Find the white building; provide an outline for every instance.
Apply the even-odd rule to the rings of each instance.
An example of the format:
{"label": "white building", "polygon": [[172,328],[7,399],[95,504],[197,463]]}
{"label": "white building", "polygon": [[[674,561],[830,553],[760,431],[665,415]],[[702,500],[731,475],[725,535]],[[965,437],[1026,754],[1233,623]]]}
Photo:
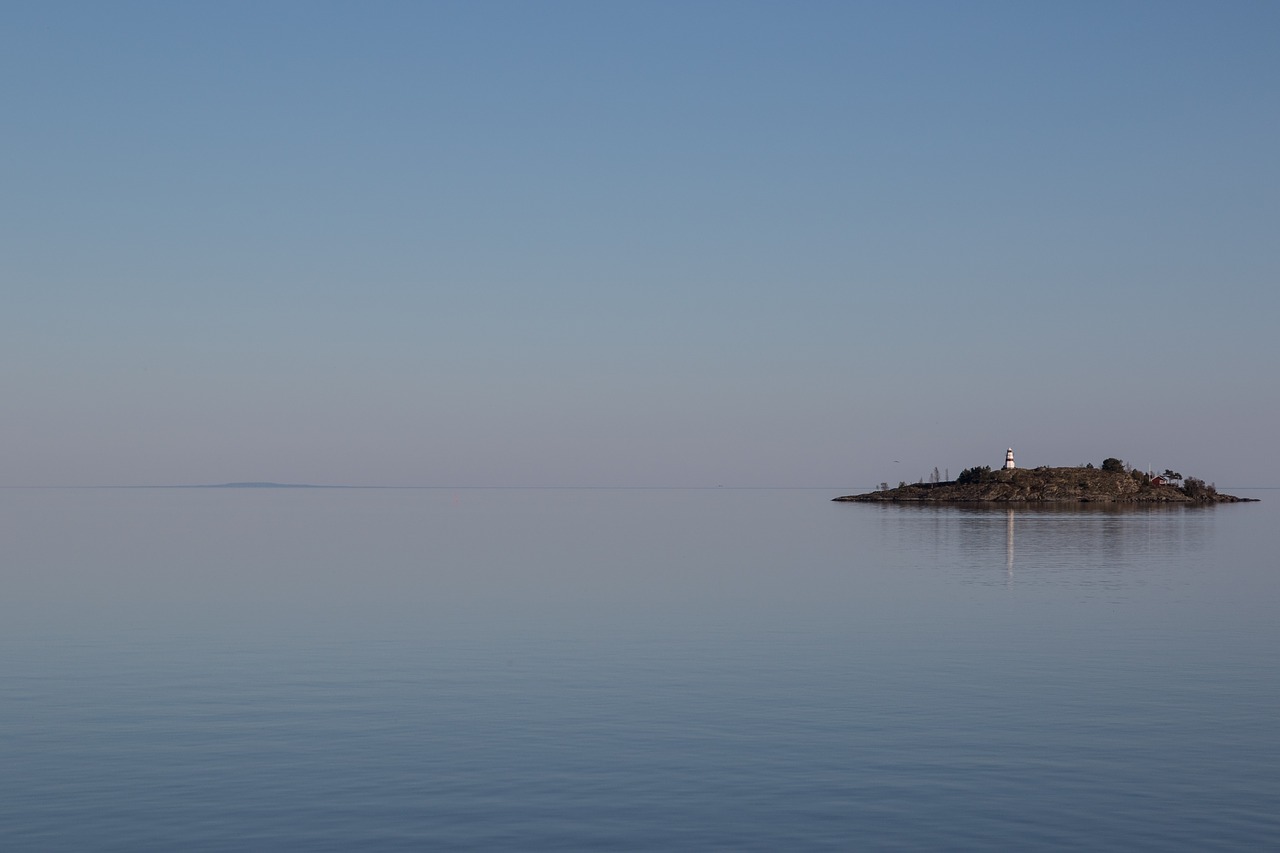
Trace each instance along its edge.
{"label": "white building", "polygon": [[1006,470],[1011,470],[1015,469],[1014,452],[1010,447],[1006,453],[1006,459],[1003,468]]}

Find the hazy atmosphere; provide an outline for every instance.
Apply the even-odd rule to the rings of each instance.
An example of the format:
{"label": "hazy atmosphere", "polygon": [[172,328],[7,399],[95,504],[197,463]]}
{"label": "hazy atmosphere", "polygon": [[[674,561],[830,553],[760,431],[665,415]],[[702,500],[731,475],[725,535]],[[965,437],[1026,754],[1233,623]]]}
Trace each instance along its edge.
{"label": "hazy atmosphere", "polygon": [[1022,466],[1098,463],[1107,455],[1242,487],[1280,484],[1278,227],[1280,223],[1280,7],[1272,3],[393,3],[57,3],[8,3],[0,39],[3,101],[0,353],[2,486],[121,485],[263,480],[328,484],[858,487],[1001,461],[1012,445]]}

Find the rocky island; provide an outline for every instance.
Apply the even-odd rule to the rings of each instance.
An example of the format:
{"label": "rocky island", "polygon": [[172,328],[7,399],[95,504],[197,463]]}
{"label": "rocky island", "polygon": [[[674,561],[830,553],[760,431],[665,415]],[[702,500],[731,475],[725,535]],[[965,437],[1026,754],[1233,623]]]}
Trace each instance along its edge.
{"label": "rocky island", "polygon": [[1258,500],[1219,493],[1214,485],[1194,477],[1185,477],[1168,469],[1163,475],[1154,475],[1134,469],[1115,458],[1105,460],[1102,466],[1015,468],[1010,449],[1004,469],[992,470],[987,466],[966,469],[954,480],[938,480],[936,468],[933,482],[901,483],[894,489],[883,483],[879,489],[868,493],[838,497],[834,501],[881,502],[977,503],[1164,503],[1203,504],[1251,502]]}

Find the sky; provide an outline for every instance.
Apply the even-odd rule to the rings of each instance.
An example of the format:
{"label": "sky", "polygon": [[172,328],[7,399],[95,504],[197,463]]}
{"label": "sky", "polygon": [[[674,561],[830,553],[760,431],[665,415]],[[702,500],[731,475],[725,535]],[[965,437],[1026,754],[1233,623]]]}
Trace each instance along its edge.
{"label": "sky", "polygon": [[1280,486],[1280,334],[1280,5],[1269,2],[485,2],[7,2],[0,31],[0,437],[0,486],[127,485],[246,481],[437,486],[745,486],[861,488],[1002,461],[1011,445],[1021,466],[1099,464],[1106,456],[1237,486]]}

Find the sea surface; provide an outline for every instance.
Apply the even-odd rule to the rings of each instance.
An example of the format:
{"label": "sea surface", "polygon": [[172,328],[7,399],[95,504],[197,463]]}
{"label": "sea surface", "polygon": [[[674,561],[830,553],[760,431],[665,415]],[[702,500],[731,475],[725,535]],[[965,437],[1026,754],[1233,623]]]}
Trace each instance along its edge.
{"label": "sea surface", "polygon": [[1196,508],[1013,510],[830,503],[830,490],[380,489],[0,489],[0,849],[7,851],[811,850],[1257,850],[1280,848],[1280,490],[1239,491],[1263,503]]}

